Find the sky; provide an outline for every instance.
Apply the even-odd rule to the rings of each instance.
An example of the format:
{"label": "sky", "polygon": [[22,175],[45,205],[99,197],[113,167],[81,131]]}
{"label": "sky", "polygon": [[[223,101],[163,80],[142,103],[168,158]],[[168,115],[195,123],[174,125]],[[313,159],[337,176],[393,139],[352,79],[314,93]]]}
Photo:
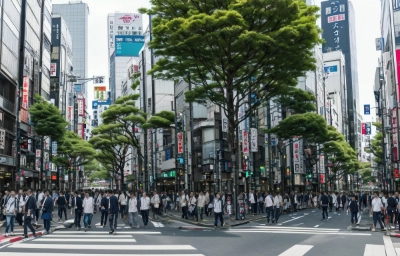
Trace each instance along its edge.
{"label": "sky", "polygon": [[[375,51],[375,39],[380,37],[380,0],[352,0],[355,11],[356,21],[357,60],[358,64],[359,96],[359,110],[362,111],[364,104],[371,104],[371,107],[375,107],[373,91],[373,86],[375,74],[375,70],[378,64],[378,60],[380,53]],[[107,17],[108,13],[119,12],[128,12],[135,13],[140,7],[150,7],[150,0],[84,0],[89,6],[89,68],[88,73],[90,78],[94,75],[101,75],[106,76],[106,81],[108,81],[108,59],[107,36]],[[374,115],[364,116],[364,122],[371,122]],[[67,3],[70,1],[62,0],[53,0],[53,4],[62,3]],[[89,87],[89,103],[93,96],[93,91]],[[322,0],[315,0],[317,6]],[[149,24],[145,21],[144,28]]]}

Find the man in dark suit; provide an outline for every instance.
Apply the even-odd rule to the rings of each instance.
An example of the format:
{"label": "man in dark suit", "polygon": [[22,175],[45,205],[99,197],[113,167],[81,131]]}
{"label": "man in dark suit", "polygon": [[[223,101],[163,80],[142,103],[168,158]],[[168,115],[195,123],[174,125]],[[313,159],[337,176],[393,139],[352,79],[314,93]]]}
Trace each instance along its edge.
{"label": "man in dark suit", "polygon": [[109,206],[109,198],[107,194],[107,192],[106,192],[102,195],[101,204],[100,202],[101,212],[101,226],[104,228],[106,226],[108,214]]}
{"label": "man in dark suit", "polygon": [[109,216],[110,230],[109,234],[113,234],[116,235],[117,224],[118,212],[118,199],[114,194],[114,192],[110,189],[109,191],[108,189],[109,203]]}
{"label": "man in dark suit", "polygon": [[49,190],[45,190],[45,194],[43,202],[42,213],[42,218],[44,222],[44,227],[48,235],[50,232],[50,224],[52,217],[51,217],[53,210],[53,206],[54,202],[51,196],[50,197],[50,192]]}
{"label": "man in dark suit", "polygon": [[74,209],[75,216],[74,223],[77,230],[80,230],[81,226],[80,221],[81,223],[81,217],[83,209],[83,207],[82,202],[83,202],[79,192],[75,190],[74,194],[74,198],[72,199],[71,215],[73,214],[72,209]]}
{"label": "man in dark suit", "polygon": [[29,228],[33,234],[34,237],[36,237],[36,233],[31,223],[32,220],[35,219],[36,201],[33,195],[32,194],[32,189],[28,188],[27,193],[28,198],[25,205],[24,227],[24,237],[27,238],[28,238],[28,234],[27,229]]}

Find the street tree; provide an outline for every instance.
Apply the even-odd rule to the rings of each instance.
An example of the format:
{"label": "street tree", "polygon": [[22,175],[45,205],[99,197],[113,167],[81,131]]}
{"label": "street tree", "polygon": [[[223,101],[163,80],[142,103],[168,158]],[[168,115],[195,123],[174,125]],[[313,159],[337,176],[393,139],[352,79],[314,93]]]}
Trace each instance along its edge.
{"label": "street tree", "polygon": [[[313,47],[321,42],[319,36],[320,30],[316,24],[318,16],[318,6],[307,6],[305,2],[300,0],[255,0],[241,1],[235,0],[213,1],[193,0],[189,1],[173,0],[151,0],[152,9],[141,8],[140,12],[152,15],[152,40],[149,45],[159,59],[149,73],[158,79],[172,80],[183,79],[187,81],[191,89],[185,93],[185,101],[205,104],[212,103],[222,108],[228,120],[228,139],[232,153],[237,156],[239,146],[236,138],[238,125],[268,100],[282,93],[288,87],[294,87],[297,83],[297,78],[303,76],[307,70],[315,70],[315,60],[313,56]],[[256,102],[247,107],[246,100],[253,94],[257,98]],[[239,111],[243,113],[239,120]]]}
{"label": "street tree", "polygon": [[297,114],[301,114],[309,112],[312,112],[316,110],[316,99],[315,95],[311,92],[302,90],[302,89],[295,87],[287,87],[282,93],[282,94],[277,96],[274,100],[274,102],[281,106],[282,109],[287,112],[291,112]]}
{"label": "street tree", "polygon": [[110,172],[99,162],[94,158],[84,165],[85,174],[88,175],[90,183],[96,180],[106,180],[110,178]]}
{"label": "street tree", "polygon": [[376,164],[380,165],[383,164],[384,154],[382,146],[383,135],[382,130],[382,124],[380,123],[374,122],[372,123],[376,128],[376,133],[369,143],[369,146],[366,151],[373,154],[373,160]]}
{"label": "street tree", "polygon": [[57,141],[64,136],[68,123],[62,115],[59,109],[55,106],[47,101],[39,95],[35,95],[35,102],[29,109],[30,116],[31,120],[34,125],[34,130],[38,135],[43,136],[49,136],[52,140]]}

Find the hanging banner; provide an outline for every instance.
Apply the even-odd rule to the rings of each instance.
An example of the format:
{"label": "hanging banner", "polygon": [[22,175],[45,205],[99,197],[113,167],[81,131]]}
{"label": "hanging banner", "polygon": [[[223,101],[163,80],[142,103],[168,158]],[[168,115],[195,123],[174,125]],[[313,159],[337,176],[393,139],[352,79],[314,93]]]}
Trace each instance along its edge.
{"label": "hanging banner", "polygon": [[80,116],[84,116],[85,114],[85,99],[83,98],[79,98],[78,101],[78,115]]}
{"label": "hanging banner", "polygon": [[40,158],[41,156],[41,150],[37,149],[35,153],[36,157],[36,158]]}
{"label": "hanging banner", "polygon": [[366,128],[365,123],[362,123],[362,128],[361,126],[362,131],[362,135],[366,135]]}
{"label": "hanging banner", "polygon": [[4,149],[5,147],[5,135],[6,131],[4,129],[0,129],[0,149]]}
{"label": "hanging banner", "polygon": [[300,173],[300,144],[299,140],[295,141],[294,140],[293,147],[293,155],[294,169],[294,173]]}
{"label": "hanging banner", "polygon": [[371,122],[366,122],[365,125],[366,135],[371,135],[371,129],[372,131]]}
{"label": "hanging banner", "polygon": [[244,130],[242,132],[242,140],[243,152],[244,154],[248,154],[249,152],[248,137],[248,132]]}
{"label": "hanging banner", "polygon": [[392,131],[393,149],[393,159],[396,163],[397,162],[399,158],[398,153],[398,142],[397,125],[397,119],[396,108],[393,108],[392,111]]}
{"label": "hanging banner", "polygon": [[256,128],[251,128],[251,152],[258,152],[258,142],[257,140],[258,136],[258,132]]}
{"label": "hanging banner", "polygon": [[22,101],[22,108],[28,110],[29,106],[29,78],[28,76],[24,76],[23,79],[23,84]]}
{"label": "hanging banner", "polygon": [[228,132],[228,119],[227,118],[223,118],[222,127],[222,131],[224,132]]}
{"label": "hanging banner", "polygon": [[181,154],[183,153],[183,133],[179,133],[177,134],[178,144],[178,153]]}
{"label": "hanging banner", "polygon": [[370,104],[365,104],[364,107],[364,115],[370,115]]}

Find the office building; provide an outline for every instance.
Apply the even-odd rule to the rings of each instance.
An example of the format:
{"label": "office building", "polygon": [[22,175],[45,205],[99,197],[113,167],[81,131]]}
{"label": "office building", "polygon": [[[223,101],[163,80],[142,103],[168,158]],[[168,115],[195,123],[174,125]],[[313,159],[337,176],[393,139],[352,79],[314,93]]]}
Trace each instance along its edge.
{"label": "office building", "polygon": [[360,109],[358,95],[359,95],[358,80],[356,43],[355,26],[355,15],[353,5],[350,0],[337,0],[335,1],[323,1],[321,4],[321,25],[323,32],[322,36],[325,41],[322,49],[324,53],[341,50],[344,56],[346,65],[346,86],[348,125],[348,135],[347,139],[353,148],[358,148],[360,135],[358,131],[359,123],[358,113]]}
{"label": "office building", "polygon": [[[73,74],[82,78],[88,78],[88,24],[89,6],[85,3],[81,1],[70,1],[69,3],[63,4],[53,4],[53,14],[58,14],[62,16],[69,30],[71,36],[73,48],[72,50],[73,60]],[[85,96],[86,99],[88,95],[88,84],[83,82],[82,87],[82,92]]]}

